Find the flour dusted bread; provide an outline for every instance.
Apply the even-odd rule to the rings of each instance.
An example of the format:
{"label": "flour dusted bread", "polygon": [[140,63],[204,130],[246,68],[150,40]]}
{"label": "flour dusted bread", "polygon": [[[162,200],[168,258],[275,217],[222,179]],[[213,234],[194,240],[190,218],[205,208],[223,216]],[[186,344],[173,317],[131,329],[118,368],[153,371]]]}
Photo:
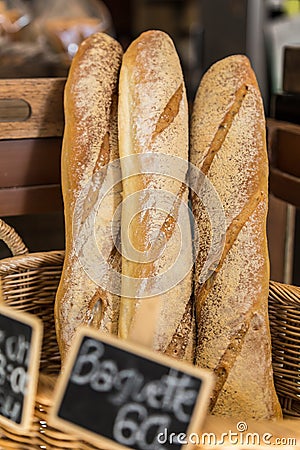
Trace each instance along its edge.
{"label": "flour dusted bread", "polygon": [[198,197],[193,195],[193,211],[202,238],[195,270],[195,297],[197,329],[196,365],[214,370],[217,380],[211,403],[211,409],[214,414],[236,416],[240,421],[248,418],[265,419],[280,417],[281,411],[274,388],[271,360],[271,347],[267,309],[269,278],[269,266],[266,233],[266,223],[268,192],[268,165],[265,138],[265,123],[262,101],[256,80],[247,58],[241,55],[235,55],[220,61],[211,67],[202,79],[194,103],[191,126],[191,161],[207,175],[222,203],[225,215],[226,237],[220,260],[212,275],[201,284],[201,274],[211,241],[211,226],[207,213]]}
{"label": "flour dusted bread", "polygon": [[[182,180],[172,179],[164,175],[165,171],[176,167],[177,161],[171,157],[179,157],[187,161],[188,157],[188,111],[184,81],[177,53],[170,37],[161,31],[149,31],[140,35],[129,47],[124,55],[120,74],[119,89],[119,144],[120,156],[128,158],[121,162],[123,181],[122,236],[122,272],[123,276],[119,326],[119,335],[124,338],[140,342],[159,351],[178,358],[192,360],[194,345],[193,327],[194,323],[191,296],[192,247],[188,212],[182,210],[182,206],[187,204],[188,191]],[[178,255],[180,259],[182,276],[177,279],[173,271],[174,284],[165,291],[163,278],[161,292],[153,295],[160,276],[169,270],[171,274]],[[178,227],[177,220],[180,213],[184,219],[185,228],[181,237]],[[168,198],[168,193],[173,197],[162,211],[160,202]],[[155,258],[145,259],[150,250],[154,250]],[[137,175],[126,177],[129,167]],[[141,157],[146,154],[155,155],[146,160]],[[169,155],[168,163],[164,165],[164,155]],[[130,253],[129,248],[136,250],[137,254]],[[160,249],[160,239],[163,235],[163,244]]]}
{"label": "flour dusted bread", "polygon": [[87,262],[92,259],[99,250],[105,256],[111,256],[112,264],[118,267],[120,259],[114,249],[112,234],[110,229],[113,215],[121,199],[118,186],[105,196],[100,213],[96,214],[93,226],[84,230],[88,216],[97,209],[98,194],[105,178],[97,178],[97,173],[104,166],[118,157],[117,110],[118,75],[122,57],[122,49],[114,39],[104,33],[97,33],[85,40],[81,45],[72,63],[65,89],[64,105],[65,109],[65,126],[62,153],[62,188],[64,204],[66,245],[64,265],[55,303],[55,319],[58,342],[63,363],[71,345],[77,327],[83,323],[116,335],[119,309],[119,297],[102,288],[97,281],[90,276],[84,265],[84,259],[80,258],[83,245],[91,234],[95,234],[95,246],[87,257]]}

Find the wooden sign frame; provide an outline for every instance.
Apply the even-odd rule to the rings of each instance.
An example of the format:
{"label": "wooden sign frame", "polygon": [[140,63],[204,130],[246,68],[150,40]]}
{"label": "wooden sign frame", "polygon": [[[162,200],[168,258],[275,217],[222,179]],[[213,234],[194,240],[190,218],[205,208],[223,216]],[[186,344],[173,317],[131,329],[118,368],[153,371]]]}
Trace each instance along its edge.
{"label": "wooden sign frame", "polygon": [[35,316],[29,313],[18,311],[6,305],[0,305],[0,315],[21,323],[31,328],[30,351],[27,374],[26,394],[24,398],[20,424],[0,414],[0,425],[2,424],[15,430],[22,434],[30,429],[34,413],[35,401],[38,383],[41,347],[42,347],[43,327],[42,321]]}
{"label": "wooden sign frame", "polygon": [[[54,402],[49,414],[49,424],[68,433],[75,433],[83,439],[101,447],[116,450],[122,450],[130,448],[108,438],[70,422],[59,416],[59,414],[72,372],[84,338],[91,338],[119,349],[133,354],[138,357],[145,358],[152,362],[174,369],[181,373],[188,375],[201,380],[200,389],[194,405],[190,421],[186,430],[186,436],[193,432],[199,432],[207,414],[208,406],[210,397],[214,384],[214,375],[208,370],[197,368],[191,364],[177,360],[131,342],[125,341],[120,339],[115,336],[108,335],[94,329],[82,325],[78,330],[73,342],[70,354],[69,354],[63,371],[60,375],[57,382],[54,394]],[[189,444],[179,447],[187,449],[194,448],[194,445]]]}

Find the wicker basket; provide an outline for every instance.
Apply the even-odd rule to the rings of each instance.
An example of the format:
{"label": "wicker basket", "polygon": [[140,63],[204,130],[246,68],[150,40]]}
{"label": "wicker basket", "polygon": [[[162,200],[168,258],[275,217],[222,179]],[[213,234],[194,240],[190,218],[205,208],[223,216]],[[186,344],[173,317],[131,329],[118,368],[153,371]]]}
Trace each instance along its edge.
{"label": "wicker basket", "polygon": [[43,321],[44,331],[41,358],[39,387],[36,399],[34,418],[30,430],[25,435],[21,436],[10,429],[2,426],[0,432],[0,448],[7,449],[29,450],[38,449],[62,449],[93,450],[97,448],[80,440],[78,436],[70,435],[51,427],[47,423],[47,414],[51,404],[52,392],[56,378],[60,370],[60,357],[55,334],[53,304],[61,273],[64,255],[64,251],[53,251],[30,254],[21,239],[14,230],[0,219],[0,237],[7,245],[14,256],[0,261],[0,297],[8,305],[18,310],[34,314]]}
{"label": "wicker basket", "polygon": [[[78,437],[67,435],[61,431],[50,427],[47,423],[47,413],[51,404],[51,393],[54,386],[56,377],[60,370],[60,358],[55,333],[53,310],[54,299],[61,273],[64,255],[64,251],[53,251],[30,254],[20,238],[15,231],[0,219],[0,237],[8,246],[12,252],[13,256],[0,261],[0,295],[7,304],[16,309],[32,313],[42,319],[44,326],[44,335],[40,373],[40,387],[36,400],[35,414],[31,428],[27,435],[22,437],[14,434],[11,430],[2,428],[0,432],[0,448],[11,449],[70,449],[91,450],[97,448],[89,444],[82,442]],[[275,384],[285,415],[300,418],[300,288],[281,284],[274,282],[270,282],[269,306],[272,341],[274,374]]]}
{"label": "wicker basket", "polygon": [[286,285],[274,282],[270,282],[269,301],[269,312],[272,341],[273,364],[275,385],[283,410],[284,415],[300,418],[300,287]]}

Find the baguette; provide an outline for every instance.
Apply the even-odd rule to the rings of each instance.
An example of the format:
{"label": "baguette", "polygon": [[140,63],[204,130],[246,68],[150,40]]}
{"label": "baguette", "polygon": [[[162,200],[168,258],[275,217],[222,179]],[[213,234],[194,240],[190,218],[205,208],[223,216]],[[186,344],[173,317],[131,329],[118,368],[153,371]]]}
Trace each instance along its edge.
{"label": "baguette", "polygon": [[[62,189],[64,204],[65,226],[65,257],[62,274],[55,302],[55,320],[58,343],[63,364],[70,347],[76,330],[79,325],[89,325],[108,333],[117,334],[119,306],[119,296],[103,289],[89,274],[80,257],[78,251],[84,244],[85,236],[83,230],[85,219],[93,209],[97,208],[97,195],[101,186],[97,182],[95,176],[99,170],[110,162],[118,158],[117,103],[118,78],[122,55],[121,45],[105,33],[97,33],[86,39],[81,45],[72,62],[65,89],[64,103],[65,113],[65,127],[63,141],[61,166],[62,174]],[[96,214],[94,228],[86,231],[90,234],[94,233],[97,246],[88,257],[93,261],[94,252],[113,249],[114,245],[110,230],[112,217],[121,199],[120,189],[118,185],[103,201],[102,214]],[[114,264],[119,267],[121,259],[116,252]],[[86,197],[80,200],[80,196],[86,188]]]}
{"label": "baguette", "polygon": [[[169,156],[170,165],[175,164],[171,157],[179,157],[188,160],[188,111],[185,86],[178,56],[173,43],[168,35],[160,31],[148,31],[143,33],[132,43],[124,54],[119,81],[119,146],[123,179],[122,238],[122,273],[123,277],[120,310],[119,337],[141,343],[163,353],[182,359],[193,360],[194,353],[194,317],[191,292],[192,245],[188,213],[183,212],[185,228],[183,239],[181,239],[177,225],[180,204],[188,204],[188,188],[178,179],[174,180],[164,175],[164,168],[158,173],[150,173],[161,164],[165,155]],[[181,269],[190,268],[180,281],[165,292],[161,291],[154,295],[152,289],[160,275],[174,266],[174,262],[182,248],[186,249],[181,259]],[[159,249],[159,239],[154,238],[156,232],[156,236],[164,235],[165,249],[151,262],[143,259],[149,248]],[[133,248],[140,251],[140,255],[135,259],[125,252],[125,239],[130,241]],[[169,193],[173,194],[173,200],[163,213],[158,207],[159,199],[166,199]],[[148,173],[143,173],[143,167],[146,163],[141,156],[146,154],[162,157],[149,159]],[[128,165],[132,166],[134,176],[126,177]],[[129,158],[136,155],[139,159]]]}
{"label": "baguette", "polygon": [[205,281],[201,283],[201,274],[211,241],[211,225],[199,198],[194,194],[192,200],[193,212],[201,236],[206,237],[202,241],[195,266],[195,300],[197,332],[196,365],[215,371],[217,381],[211,400],[211,410],[213,414],[236,416],[239,420],[252,419],[268,419],[280,417],[281,411],[274,388],[271,358],[271,343],[268,318],[269,265],[266,232],[266,222],[268,199],[268,162],[266,148],[264,111],[259,89],[248,59],[241,55],[233,55],[214,64],[202,78],[194,103],[191,124],[191,160],[208,178],[214,187],[224,208],[226,232],[224,248],[214,273]]}

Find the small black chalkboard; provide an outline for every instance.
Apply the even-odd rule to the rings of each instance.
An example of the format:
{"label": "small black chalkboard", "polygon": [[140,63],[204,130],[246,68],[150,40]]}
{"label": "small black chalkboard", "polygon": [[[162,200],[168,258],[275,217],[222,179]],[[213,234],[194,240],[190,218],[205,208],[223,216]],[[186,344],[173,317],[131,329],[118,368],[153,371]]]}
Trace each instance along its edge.
{"label": "small black chalkboard", "polygon": [[76,432],[85,439],[103,445],[107,444],[112,448],[119,449],[130,448],[140,450],[180,449],[184,443],[188,444],[190,433],[199,431],[206,414],[213,382],[211,373],[149,350],[88,328],[84,328],[79,331],[64,371],[57,384],[51,418],[53,424],[69,432]]}
{"label": "small black chalkboard", "polygon": [[18,312],[6,306],[1,305],[0,310],[0,423],[17,429],[21,432],[29,429],[33,415],[39,368],[41,343],[42,339],[42,324],[40,320],[30,314],[22,312]]}

